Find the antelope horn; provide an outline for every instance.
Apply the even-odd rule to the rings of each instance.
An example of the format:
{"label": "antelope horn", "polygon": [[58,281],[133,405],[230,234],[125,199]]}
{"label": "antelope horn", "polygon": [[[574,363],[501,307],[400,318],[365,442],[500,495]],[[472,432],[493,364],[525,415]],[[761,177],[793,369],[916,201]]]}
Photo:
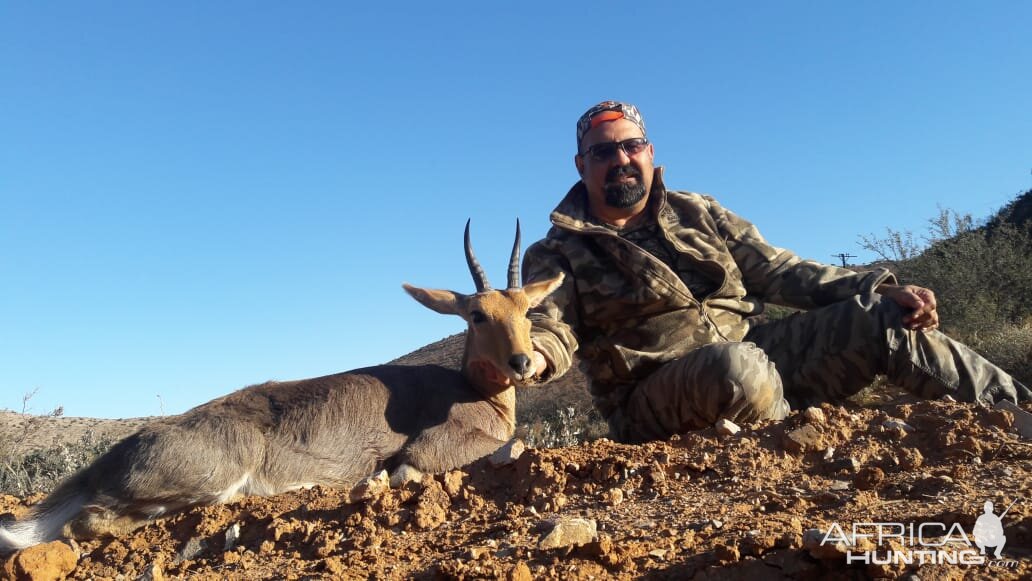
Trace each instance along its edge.
{"label": "antelope horn", "polygon": [[517,217],[516,224],[516,235],[508,270],[508,289],[512,289],[521,288],[520,273],[520,248],[521,240],[519,219]]}
{"label": "antelope horn", "polygon": [[465,252],[468,265],[474,281],[477,292],[483,292],[491,289],[490,285],[484,272],[481,266],[474,255],[470,239],[470,221],[468,218],[465,230],[464,240],[465,242]]}

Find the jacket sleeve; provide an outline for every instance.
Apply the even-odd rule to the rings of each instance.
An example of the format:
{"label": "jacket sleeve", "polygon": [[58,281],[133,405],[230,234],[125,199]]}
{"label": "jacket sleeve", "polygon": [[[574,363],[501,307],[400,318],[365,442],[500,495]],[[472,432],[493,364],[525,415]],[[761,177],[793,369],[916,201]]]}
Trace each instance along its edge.
{"label": "jacket sleeve", "polygon": [[790,251],[770,245],[753,224],[724,208],[712,198],[707,196],[711,214],[715,220],[719,231],[725,236],[728,247],[743,277],[747,291],[766,302],[803,309],[825,306],[861,294],[873,292],[881,283],[896,284],[895,276],[886,269],[879,268],[863,273],[803,259]]}
{"label": "jacket sleeve", "polygon": [[546,249],[543,243],[539,242],[531,246],[526,253],[522,270],[524,283],[551,278],[562,272],[565,276],[562,285],[543,300],[540,304],[529,311],[528,316],[532,324],[531,337],[534,348],[543,354],[548,364],[547,369],[538,380],[545,382],[559,378],[567,372],[572,364],[574,354],[578,347],[578,342],[574,330],[578,325],[575,288],[575,283],[570,266],[561,254]]}

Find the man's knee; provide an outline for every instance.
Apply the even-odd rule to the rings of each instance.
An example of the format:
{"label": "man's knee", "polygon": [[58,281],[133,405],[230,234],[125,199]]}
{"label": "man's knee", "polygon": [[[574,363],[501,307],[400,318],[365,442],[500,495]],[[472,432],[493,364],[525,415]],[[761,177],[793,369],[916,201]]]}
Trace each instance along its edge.
{"label": "man's knee", "polygon": [[640,384],[631,394],[619,419],[614,426],[623,441],[641,441],[666,438],[673,434],[708,427],[723,418],[742,423],[768,419],[782,419],[788,412],[788,404],[784,401],[781,380],[773,365],[762,350],[750,343],[722,343],[703,346],[683,359],[671,362]]}
{"label": "man's knee", "polygon": [[774,365],[763,351],[752,343],[723,343],[715,346],[712,362],[715,371],[726,381],[741,386],[748,391],[760,389],[775,383],[780,385],[780,379]]}
{"label": "man's knee", "polygon": [[717,419],[726,418],[735,421],[752,421],[764,419],[780,419],[787,415],[788,407],[783,398],[782,380],[774,365],[763,351],[752,343],[722,343],[715,351],[713,362],[718,368],[724,387],[724,397],[720,409],[715,410]]}

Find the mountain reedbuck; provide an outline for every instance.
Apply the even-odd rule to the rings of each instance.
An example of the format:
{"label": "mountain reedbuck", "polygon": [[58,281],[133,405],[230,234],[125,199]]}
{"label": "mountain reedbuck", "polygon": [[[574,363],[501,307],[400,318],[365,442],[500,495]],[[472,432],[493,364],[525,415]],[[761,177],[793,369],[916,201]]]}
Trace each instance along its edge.
{"label": "mountain reedbuck", "polygon": [[[521,287],[519,276],[519,222],[508,271],[508,289],[493,291],[471,248],[467,221],[464,250],[478,292],[470,295],[403,285],[418,302],[439,313],[460,315],[468,324],[461,372],[433,365],[416,366],[382,365],[324,377],[250,386],[176,416],[156,420],[120,442],[87,467],[66,480],[22,520],[0,527],[0,555],[65,535],[85,538],[128,531],[156,517],[192,506],[225,502],[239,495],[272,495],[314,485],[347,488],[380,469],[440,472],[459,467],[493,452],[513,436],[515,424],[515,385],[524,384],[534,375],[528,311],[562,283],[562,276]],[[493,387],[471,371],[473,364],[490,363],[510,379],[508,388]]]}

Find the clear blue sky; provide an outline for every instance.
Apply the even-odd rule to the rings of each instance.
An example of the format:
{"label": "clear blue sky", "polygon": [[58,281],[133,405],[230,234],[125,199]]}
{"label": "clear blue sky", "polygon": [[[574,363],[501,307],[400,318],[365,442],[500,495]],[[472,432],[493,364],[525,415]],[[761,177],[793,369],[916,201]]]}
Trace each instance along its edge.
{"label": "clear blue sky", "polygon": [[249,383],[314,376],[384,362],[463,328],[459,319],[429,312],[402,293],[401,282],[471,291],[461,247],[462,224],[472,217],[474,245],[490,277],[502,285],[515,217],[524,221],[525,246],[546,233],[548,213],[577,178],[573,164],[575,120],[587,107],[608,97],[635,102],[642,110],[670,187],[714,194],[728,207],[756,223],[771,242],[825,262],[841,251],[861,256],[857,235],[893,228],[920,230],[939,205],[984,217],[1030,186],[1032,162],[1032,3],[1026,2],[496,2],[388,4],[353,8],[342,2],[5,2],[0,7],[0,406],[20,411],[22,394],[39,389],[29,405],[37,414],[62,404],[67,415],[115,417],[176,413]]}

